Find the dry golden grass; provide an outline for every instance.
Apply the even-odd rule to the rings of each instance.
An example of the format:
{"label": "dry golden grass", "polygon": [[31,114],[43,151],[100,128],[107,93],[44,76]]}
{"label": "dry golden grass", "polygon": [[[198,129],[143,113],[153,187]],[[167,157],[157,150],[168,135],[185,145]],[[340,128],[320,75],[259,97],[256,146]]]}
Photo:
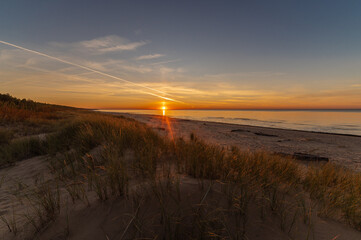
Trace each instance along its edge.
{"label": "dry golden grass", "polygon": [[330,163],[329,163],[319,168],[311,168],[308,170],[306,178],[304,182],[305,189],[310,192],[311,197],[321,204],[321,213],[327,216],[331,216],[335,214],[335,212],[340,211],[344,219],[352,226],[361,231],[361,174],[335,165]]}
{"label": "dry golden grass", "polygon": [[71,110],[71,108],[40,103],[29,100],[22,99],[22,100],[13,97],[7,94],[0,94],[0,121],[4,122],[31,121],[43,121],[56,120],[60,118],[58,113],[61,111]]}
{"label": "dry golden grass", "polygon": [[[178,139],[174,142],[160,137],[146,126],[131,120],[117,117],[93,114],[82,117],[57,135],[57,139],[64,137],[69,145],[66,149],[76,149],[79,154],[70,161],[58,161],[62,166],[54,165],[54,171],[61,169],[62,177],[71,175],[74,181],[79,181],[79,176],[84,176],[81,180],[97,192],[99,199],[104,200],[115,194],[122,197],[127,191],[129,181],[142,177],[156,179],[157,166],[163,166],[164,162],[175,167],[179,173],[185,173],[197,179],[203,179],[218,180],[226,184],[234,185],[241,194],[231,197],[231,202],[236,201],[236,205],[241,217],[246,218],[246,209],[251,199],[260,198],[272,210],[282,215],[286,207],[284,203],[284,198],[299,198],[299,193],[303,188],[310,193],[312,198],[326,207],[342,211],[344,219],[358,229],[360,220],[359,209],[361,196],[360,187],[360,175],[331,165],[326,165],[322,168],[310,168],[305,179],[298,163],[293,160],[264,152],[243,152],[236,148],[225,149],[215,145],[208,144],[192,135],[189,140]],[[99,157],[87,154],[97,146],[101,146]],[[131,151],[133,157],[127,159],[126,155],[127,151]]]}

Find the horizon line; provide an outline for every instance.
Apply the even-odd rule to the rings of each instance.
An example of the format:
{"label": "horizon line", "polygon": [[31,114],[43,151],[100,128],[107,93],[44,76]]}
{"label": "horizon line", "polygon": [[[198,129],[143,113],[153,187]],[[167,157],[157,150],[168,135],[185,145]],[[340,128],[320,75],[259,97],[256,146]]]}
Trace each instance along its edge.
{"label": "horizon line", "polygon": [[[247,110],[251,111],[264,110],[270,110],[277,111],[275,110],[284,111],[290,110],[297,111],[304,111],[309,110],[307,111],[314,110],[314,111],[321,110],[354,110],[361,111],[361,108],[175,108],[173,109],[166,109],[169,110],[225,110],[234,111]],[[160,110],[162,109],[154,108],[86,108],[84,109],[93,110]]]}

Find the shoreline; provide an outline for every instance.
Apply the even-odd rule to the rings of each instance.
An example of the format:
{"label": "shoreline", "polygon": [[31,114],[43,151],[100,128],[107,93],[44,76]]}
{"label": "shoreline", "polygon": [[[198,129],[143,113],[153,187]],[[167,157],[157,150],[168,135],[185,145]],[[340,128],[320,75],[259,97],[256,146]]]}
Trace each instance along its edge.
{"label": "shoreline", "polygon": [[[206,122],[215,123],[227,124],[253,127],[268,128],[278,130],[287,130],[292,131],[307,132],[323,134],[327,134],[345,136],[357,137],[361,137],[361,133],[360,135],[351,133],[329,132],[325,131],[318,131],[299,129],[291,128],[277,127],[267,126],[255,125],[239,123],[234,123],[218,121],[206,120],[202,120],[185,118],[174,116],[166,116],[170,119],[177,119],[187,121],[187,120],[192,121]],[[141,113],[123,112],[115,112],[101,111],[95,110],[95,112],[118,115],[126,114],[133,115],[131,114],[158,117],[163,117],[162,115],[154,114]]]}
{"label": "shoreline", "polygon": [[195,120],[169,117],[165,117],[158,115],[127,113],[116,113],[108,112],[108,114],[113,114],[126,117],[129,117],[149,125],[158,132],[163,135],[170,135],[175,138],[179,137],[188,138],[192,132],[202,139],[210,143],[226,147],[237,146],[244,150],[257,151],[266,151],[278,154],[294,155],[298,153],[312,155],[323,159],[327,158],[331,162],[357,171],[361,171],[361,143],[359,135],[343,134],[300,130],[266,127],[238,124]]}
{"label": "shoreline", "polygon": [[[199,120],[183,118],[173,117],[166,117],[170,119],[175,119],[183,121],[192,121],[210,123],[215,123],[231,125],[249,127],[253,127],[269,129],[278,130],[294,131],[299,132],[313,133],[320,134],[333,135],[344,136],[353,137],[357,137],[361,138],[361,135],[354,134],[340,133],[327,132],[317,131],[303,130],[287,128],[271,127],[253,125],[241,124],[234,123],[220,122],[215,121]],[[155,117],[161,118],[164,116],[152,114],[147,114],[127,113],[107,112],[101,112],[103,113],[107,113],[117,115],[129,114],[130,115],[141,115]]]}

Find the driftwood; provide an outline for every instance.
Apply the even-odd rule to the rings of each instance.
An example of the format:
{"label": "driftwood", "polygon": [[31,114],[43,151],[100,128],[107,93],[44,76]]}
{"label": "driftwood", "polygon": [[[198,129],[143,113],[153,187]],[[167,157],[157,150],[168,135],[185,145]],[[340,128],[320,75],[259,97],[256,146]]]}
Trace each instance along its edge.
{"label": "driftwood", "polygon": [[308,161],[324,161],[328,162],[329,160],[329,158],[325,157],[318,156],[316,155],[302,153],[296,152],[293,155],[293,157],[299,160]]}
{"label": "driftwood", "polygon": [[329,158],[316,155],[304,153],[294,152],[296,153],[291,154],[279,152],[275,154],[286,157],[290,157],[298,160],[305,161],[317,161],[315,162],[322,161],[329,162]]}
{"label": "driftwood", "polygon": [[276,135],[263,133],[261,132],[256,132],[253,134],[261,136],[274,137],[279,137]]}
{"label": "driftwood", "polygon": [[235,129],[231,130],[231,132],[249,132],[251,131],[240,129]]}
{"label": "driftwood", "polygon": [[[274,137],[279,137],[276,135],[263,133],[261,132],[253,132],[254,134],[259,136]],[[231,132],[250,132],[252,131],[241,129],[235,129],[231,130]]]}

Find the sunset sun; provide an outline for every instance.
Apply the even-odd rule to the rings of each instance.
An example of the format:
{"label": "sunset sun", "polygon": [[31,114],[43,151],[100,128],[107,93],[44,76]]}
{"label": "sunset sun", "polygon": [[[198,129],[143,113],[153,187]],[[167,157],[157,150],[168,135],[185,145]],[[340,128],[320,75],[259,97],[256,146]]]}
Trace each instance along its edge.
{"label": "sunset sun", "polygon": [[165,116],[165,112],[167,108],[164,104],[166,103],[163,103],[163,106],[161,108],[163,113],[161,114],[164,116]]}

